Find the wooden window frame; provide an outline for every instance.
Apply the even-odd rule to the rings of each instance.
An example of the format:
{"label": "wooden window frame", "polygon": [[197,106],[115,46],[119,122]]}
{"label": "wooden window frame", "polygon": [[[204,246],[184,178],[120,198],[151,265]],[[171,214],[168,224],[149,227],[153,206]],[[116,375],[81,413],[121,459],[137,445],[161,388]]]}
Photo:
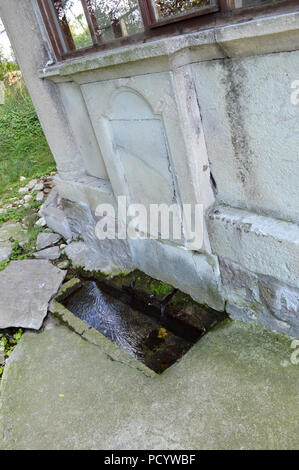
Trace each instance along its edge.
{"label": "wooden window frame", "polygon": [[75,49],[72,37],[66,20],[63,21],[58,31],[57,24],[49,6],[49,0],[37,0],[45,27],[56,58],[58,62],[74,57],[82,56],[91,52],[111,49],[132,44],[147,42],[156,38],[181,34],[192,31],[240,22],[263,16],[270,13],[281,12],[299,11],[298,0],[282,0],[278,3],[247,7],[236,9],[234,0],[215,0],[216,5],[204,7],[185,14],[157,19],[152,0],[138,0],[145,31],[130,36],[120,37],[120,26],[117,20],[113,22],[112,26],[115,36],[114,40],[104,43],[98,31],[96,19],[91,5],[90,0],[80,0],[83,8],[93,45],[80,49]]}

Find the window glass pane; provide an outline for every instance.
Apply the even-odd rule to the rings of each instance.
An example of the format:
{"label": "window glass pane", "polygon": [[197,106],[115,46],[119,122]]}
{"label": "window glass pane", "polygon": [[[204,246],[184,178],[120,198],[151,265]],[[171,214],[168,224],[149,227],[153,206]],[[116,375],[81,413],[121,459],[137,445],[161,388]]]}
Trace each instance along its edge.
{"label": "window glass pane", "polygon": [[54,0],[53,4],[56,11],[56,15],[60,23],[64,41],[68,50],[78,49],[87,47],[93,44],[84,12],[81,0]]}
{"label": "window glass pane", "polygon": [[66,52],[90,46],[96,43],[101,43],[110,41],[114,39],[131,35],[144,30],[138,0],[47,0],[54,22],[58,24],[56,27],[63,51]]}
{"label": "window glass pane", "polygon": [[259,6],[275,4],[280,3],[285,0],[233,0],[235,8],[244,8],[254,6]]}
{"label": "window glass pane", "polygon": [[95,16],[98,29],[97,33],[103,43],[114,39],[115,38],[128,36],[139,32],[144,29],[139,6],[138,0],[88,0],[91,6]]}
{"label": "window glass pane", "polygon": [[162,18],[169,16],[174,16],[186,14],[196,10],[210,6],[214,6],[216,4],[215,0],[154,0],[158,16]]}

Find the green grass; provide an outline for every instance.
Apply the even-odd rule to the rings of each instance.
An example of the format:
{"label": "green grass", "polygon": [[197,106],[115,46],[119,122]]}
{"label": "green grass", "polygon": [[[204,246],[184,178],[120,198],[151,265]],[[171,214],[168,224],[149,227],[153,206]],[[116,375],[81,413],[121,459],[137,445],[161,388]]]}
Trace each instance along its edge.
{"label": "green grass", "polygon": [[20,183],[20,176],[28,177],[28,180],[48,174],[56,169],[54,160],[44,135],[30,97],[27,91],[24,87],[21,88],[9,87],[6,93],[5,105],[0,106],[0,199],[2,202],[11,197],[16,193],[18,187],[25,185],[27,181]]}

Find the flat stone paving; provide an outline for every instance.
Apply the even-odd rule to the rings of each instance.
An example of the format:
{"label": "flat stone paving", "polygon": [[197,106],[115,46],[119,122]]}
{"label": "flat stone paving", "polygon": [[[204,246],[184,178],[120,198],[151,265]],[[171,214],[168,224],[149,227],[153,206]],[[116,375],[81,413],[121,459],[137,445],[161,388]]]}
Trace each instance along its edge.
{"label": "flat stone paving", "polygon": [[26,333],[13,353],[5,369],[1,391],[0,449],[9,449],[203,449],[299,449],[299,365],[292,365],[290,361],[292,351],[290,338],[268,332],[258,327],[238,322],[227,321],[210,332],[193,347],[183,360],[170,368],[160,376],[150,377],[130,364],[122,363],[122,354],[114,361],[101,348],[86,341],[65,327],[53,325],[41,333]]}
{"label": "flat stone paving", "polygon": [[13,239],[21,243],[26,243],[28,240],[28,235],[22,227],[20,223],[6,222],[0,226],[0,263],[7,260],[10,256],[12,252],[12,242],[9,240]]}
{"label": "flat stone paving", "polygon": [[47,313],[49,303],[53,297],[58,291],[65,277],[66,272],[59,269],[52,265],[49,261],[43,260],[28,260],[11,261],[9,265],[5,269],[0,272],[0,328],[19,327],[34,329],[39,330]]}

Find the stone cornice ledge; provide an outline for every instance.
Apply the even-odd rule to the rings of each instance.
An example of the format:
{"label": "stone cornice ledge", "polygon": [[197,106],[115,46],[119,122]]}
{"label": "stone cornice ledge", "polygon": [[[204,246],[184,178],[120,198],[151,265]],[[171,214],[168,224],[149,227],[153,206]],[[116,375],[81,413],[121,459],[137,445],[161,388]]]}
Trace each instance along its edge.
{"label": "stone cornice ledge", "polygon": [[178,36],[161,39],[142,44],[136,44],[104,52],[98,51],[76,59],[70,59],[62,63],[40,70],[39,78],[46,78],[58,81],[74,80],[74,75],[80,74],[80,78],[75,80],[82,83],[90,81],[90,72],[100,71],[101,75],[95,79],[106,80],[112,75],[121,76],[129,71],[137,74],[172,70],[189,63],[225,58],[250,56],[295,50],[299,49],[299,11],[264,17],[241,23],[211,28]]}

